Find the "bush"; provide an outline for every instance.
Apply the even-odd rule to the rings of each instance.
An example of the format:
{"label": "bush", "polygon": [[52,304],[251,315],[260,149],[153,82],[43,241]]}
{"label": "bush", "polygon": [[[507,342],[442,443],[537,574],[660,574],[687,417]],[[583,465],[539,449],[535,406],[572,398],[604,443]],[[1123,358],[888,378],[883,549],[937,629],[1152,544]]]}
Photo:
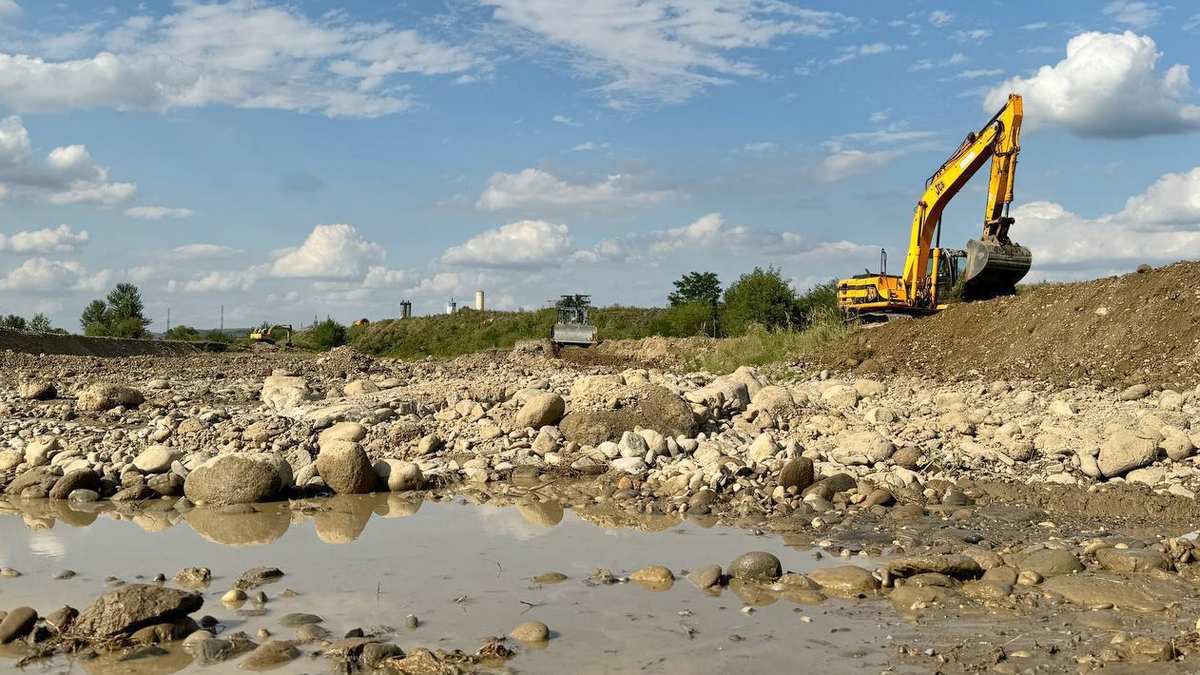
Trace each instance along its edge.
{"label": "bush", "polygon": [[138,288],[132,283],[119,283],[110,291],[105,300],[95,300],[87,305],[81,315],[80,322],[86,335],[131,338],[143,338],[148,336],[147,328],[152,322],[144,316],[144,305]]}
{"label": "bush", "polygon": [[685,360],[691,368],[719,373],[731,372],[743,365],[760,365],[789,362],[799,356],[812,353],[831,342],[841,339],[848,333],[849,327],[836,309],[823,308],[814,312],[805,330],[768,330],[760,324],[752,324],[743,335],[715,342],[711,346],[693,354]]}
{"label": "bush", "polygon": [[184,325],[178,325],[168,330],[164,335],[164,339],[170,340],[189,341],[196,341],[200,339],[200,332],[194,328]]}
{"label": "bush", "polygon": [[346,344],[347,332],[345,326],[328,317],[327,319],[318,323],[298,337],[297,341],[314,350],[325,351]]}
{"label": "bush", "polygon": [[743,275],[725,290],[724,306],[721,316],[722,329],[730,336],[744,335],[752,324],[758,324],[770,331],[781,329],[792,329],[801,327],[803,320],[796,293],[782,277],[779,269],[771,267],[764,269],[756,267],[752,272]]}
{"label": "bush", "polygon": [[205,332],[203,339],[210,342],[224,343],[227,344],[232,342],[230,336],[218,329],[213,329]]}

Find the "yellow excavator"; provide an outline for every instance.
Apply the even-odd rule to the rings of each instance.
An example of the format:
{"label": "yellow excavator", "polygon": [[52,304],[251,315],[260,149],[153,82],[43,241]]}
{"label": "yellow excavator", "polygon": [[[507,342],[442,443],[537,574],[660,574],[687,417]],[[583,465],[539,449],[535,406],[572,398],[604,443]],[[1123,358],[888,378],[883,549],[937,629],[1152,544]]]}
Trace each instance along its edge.
{"label": "yellow excavator", "polygon": [[[945,307],[945,302],[957,287],[964,299],[981,299],[1014,293],[1016,285],[1030,269],[1032,258],[1030,250],[1012,242],[1007,233],[1014,220],[1009,214],[1013,193],[1023,111],[1022,97],[1011,93],[1006,103],[980,131],[970,133],[956,151],[928,180],[913,217],[910,243],[902,276],[888,275],[886,268],[886,251],[881,251],[880,271],[839,280],[837,284],[838,307],[852,317],[867,320],[885,320],[897,317],[929,314]],[[990,158],[991,168],[981,240],[969,240],[965,250],[942,248],[940,240],[942,214],[949,202]]]}
{"label": "yellow excavator", "polygon": [[291,324],[277,324],[269,326],[264,325],[250,331],[248,335],[249,340],[254,343],[259,343],[272,344],[281,343],[287,347],[292,347],[292,340],[293,328]]}

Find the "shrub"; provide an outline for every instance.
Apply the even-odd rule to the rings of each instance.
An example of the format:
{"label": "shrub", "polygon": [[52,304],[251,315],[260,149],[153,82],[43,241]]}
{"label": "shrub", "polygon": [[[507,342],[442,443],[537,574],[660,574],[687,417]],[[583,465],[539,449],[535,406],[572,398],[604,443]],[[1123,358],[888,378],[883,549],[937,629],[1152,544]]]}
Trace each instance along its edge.
{"label": "shrub", "polygon": [[756,267],[752,272],[743,275],[725,290],[724,306],[721,316],[722,329],[731,337],[746,334],[751,324],[757,323],[769,330],[799,328],[803,323],[796,293],[782,277],[779,269],[771,267],[764,269]]}

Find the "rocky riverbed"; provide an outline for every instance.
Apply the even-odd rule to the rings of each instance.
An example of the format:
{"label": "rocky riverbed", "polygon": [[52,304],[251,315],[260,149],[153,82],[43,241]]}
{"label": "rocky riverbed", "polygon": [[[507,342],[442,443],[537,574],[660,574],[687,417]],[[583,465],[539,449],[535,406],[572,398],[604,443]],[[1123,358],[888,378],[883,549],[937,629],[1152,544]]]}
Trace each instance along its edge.
{"label": "rocky riverbed", "polygon": [[[554,359],[536,344],[442,362],[384,362],[342,348],[316,358],[287,354],[240,354],[102,359],[5,354],[0,405],[0,507],[35,531],[59,522],[132,521],[148,532],[186,529],[222,546],[252,546],[244,567],[287,567],[288,555],[273,556],[296,519],[311,519],[319,541],[358,544],[372,517],[406,513],[420,500],[506,506],[549,522],[569,513],[613,527],[659,530],[698,526],[754,535],[805,553],[803,565],[785,551],[739,558],[760,548],[747,545],[682,560],[653,545],[649,554],[608,561],[599,541],[574,556],[595,558],[596,569],[564,575],[592,590],[629,579],[650,591],[686,586],[747,617],[763,606],[794,606],[769,632],[782,642],[813,619],[809,606],[864,636],[857,646],[831,639],[877,669],[1069,671],[1150,663],[1184,672],[1197,667],[1200,555],[1196,550],[1200,390],[1066,388],[1032,380],[983,381],[966,372],[942,381],[896,375],[872,380],[797,366],[739,370],[723,377],[640,367],[583,366]],[[97,562],[90,575],[127,582],[94,596],[63,599],[85,608],[77,618],[48,605],[15,607],[0,577],[3,652],[24,660],[70,652],[101,659],[154,656],[167,672],[193,664],[198,641],[249,667],[262,667],[254,655],[291,662],[318,650],[343,670],[363,667],[418,673],[507,668],[517,652],[526,672],[562,672],[560,663],[529,650],[586,629],[570,625],[491,625],[474,644],[421,643],[357,626],[304,642],[264,622],[265,636],[238,630],[228,621],[205,626],[187,591],[209,606],[238,596],[241,569],[216,569],[213,562],[193,559],[185,575],[137,580]],[[94,617],[129,587],[165,611],[124,624]],[[739,662],[746,672],[771,669],[781,645],[766,640]],[[650,643],[644,661],[659,672],[689,672],[678,658],[657,659]],[[359,587],[352,601],[370,603],[372,588]],[[453,548],[420,558],[435,567]],[[144,539],[145,559],[154,560],[155,539]],[[606,672],[602,660],[577,672]],[[529,564],[529,578],[549,572]],[[879,635],[881,621],[898,627]]]}

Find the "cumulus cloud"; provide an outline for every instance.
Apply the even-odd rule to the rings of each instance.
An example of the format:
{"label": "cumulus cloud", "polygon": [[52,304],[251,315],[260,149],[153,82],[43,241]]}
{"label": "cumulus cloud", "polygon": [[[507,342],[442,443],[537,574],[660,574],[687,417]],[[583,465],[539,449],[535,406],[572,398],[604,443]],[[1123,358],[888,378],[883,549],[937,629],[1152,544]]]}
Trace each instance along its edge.
{"label": "cumulus cloud", "polygon": [[1052,66],[1042,66],[1031,78],[1014,77],[991,89],[985,98],[985,110],[992,111],[1000,107],[1010,91],[1024,95],[1026,120],[1030,126],[1059,126],[1081,136],[1092,137],[1131,138],[1200,130],[1200,107],[1186,101],[1192,92],[1187,65],[1174,64],[1160,75],[1156,68],[1160,56],[1153,39],[1127,31],[1121,34],[1090,32],[1070,38],[1066,50],[1066,58]]}
{"label": "cumulus cloud", "polygon": [[43,160],[34,156],[30,136],[20,117],[10,116],[0,120],[0,197],[7,194],[23,196],[58,205],[84,203],[111,205],[125,202],[134,197],[137,189],[135,183],[115,182],[111,180],[108,168],[99,164],[84,145],[63,146],[52,149]]}
{"label": "cumulus cloud", "polygon": [[725,227],[725,221],[720,213],[709,213],[685,226],[667,229],[658,235],[650,247],[651,252],[666,253],[685,247],[714,245],[719,242],[732,243],[743,238],[749,231],[745,226]]}
{"label": "cumulus cloud", "polygon": [[593,264],[622,261],[630,255],[621,242],[614,240],[604,240],[589,248],[576,250],[570,255],[570,260],[574,262]]}
{"label": "cumulus cloud", "polygon": [[316,225],[300,247],[283,251],[272,263],[270,269],[270,276],[284,278],[342,278],[357,277],[363,274],[370,263],[381,262],[385,254],[384,248],[378,244],[365,240],[353,226],[346,224]]}
{"label": "cumulus cloud", "polygon": [[132,17],[106,37],[106,49],[86,58],[58,60],[37,43],[27,46],[34,54],[0,52],[0,103],[19,112],[40,112],[102,108],[162,111],[211,105],[318,112],[329,116],[375,117],[407,110],[414,102],[394,80],[398,74],[452,75],[487,69],[487,65],[465,48],[427,38],[414,31],[382,22],[353,22],[342,12],[330,12],[314,20],[291,6],[277,6],[257,0],[233,0],[215,3],[177,3],[175,12],[161,17]]}
{"label": "cumulus cloud", "polygon": [[528,168],[516,173],[498,172],[492,175],[476,203],[477,208],[490,211],[541,206],[582,206],[602,204],[642,205],[659,203],[674,195],[672,190],[640,189],[634,185],[632,177],[622,174],[611,175],[596,183],[571,183],[543,170]]}
{"label": "cumulus cloud", "polygon": [[619,0],[582,6],[557,0],[484,0],[484,4],[494,8],[494,19],[515,28],[519,45],[532,41],[551,57],[560,57],[584,77],[603,80],[599,91],[615,106],[644,101],[660,103],[679,103],[710,87],[740,78],[761,76],[758,66],[739,57],[748,49],[768,49],[787,36],[829,37],[855,21],[839,13],[811,10],[772,0]]}
{"label": "cumulus cloud", "polygon": [[1013,231],[1021,243],[1032,249],[1035,267],[1054,271],[1069,270],[1107,271],[1115,267],[1127,267],[1144,262],[1168,262],[1189,258],[1200,258],[1200,166],[1187,172],[1166,174],[1141,193],[1130,197],[1121,211],[1095,218],[1084,218],[1056,203],[1043,201],[1024,204],[1012,211],[1016,221]]}
{"label": "cumulus cloud", "polygon": [[571,245],[568,226],[539,220],[523,220],[483,232],[461,244],[450,248],[442,255],[441,262],[450,265],[485,267],[518,267],[544,264],[561,261],[569,252]]}
{"label": "cumulus cloud", "polygon": [[128,216],[135,218],[147,220],[180,219],[194,215],[194,211],[187,208],[177,208],[157,206],[138,206],[126,209],[124,213]]}
{"label": "cumulus cloud", "polygon": [[223,245],[199,243],[176,246],[168,254],[172,259],[181,260],[190,260],[222,258],[240,254],[240,250]]}
{"label": "cumulus cloud", "polygon": [[186,293],[198,293],[227,292],[236,290],[247,291],[251,289],[261,277],[262,268],[257,267],[244,270],[211,271],[203,273],[192,279],[181,282],[174,280],[169,281],[167,288],[168,292],[182,291]]}
{"label": "cumulus cloud", "polygon": [[79,261],[61,261],[38,257],[25,260],[20,266],[11,270],[0,279],[0,289],[13,291],[42,292],[84,291],[97,292],[103,289],[107,284],[111,275],[106,269],[92,274]]}
{"label": "cumulus cloud", "polygon": [[64,224],[54,228],[17,232],[10,235],[0,234],[0,251],[19,253],[48,253],[73,252],[88,242],[90,236],[86,230],[76,231]]}

